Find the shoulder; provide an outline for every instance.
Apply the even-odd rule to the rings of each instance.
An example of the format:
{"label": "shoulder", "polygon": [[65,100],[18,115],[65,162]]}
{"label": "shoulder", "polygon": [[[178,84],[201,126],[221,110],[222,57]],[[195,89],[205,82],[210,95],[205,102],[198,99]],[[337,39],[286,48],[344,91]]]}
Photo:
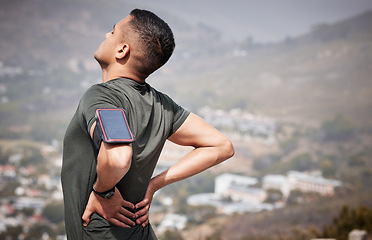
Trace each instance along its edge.
{"label": "shoulder", "polygon": [[161,101],[164,105],[164,103],[167,104],[176,104],[176,103],[169,95],[154,88],[149,85],[148,86],[153,95],[156,99]]}
{"label": "shoulder", "polygon": [[83,95],[82,100],[91,98],[97,94],[99,94],[103,93],[107,91],[107,87],[102,84],[95,84],[93,85],[87,89]]}
{"label": "shoulder", "polygon": [[97,84],[93,85],[89,88],[86,91],[83,95],[81,99],[80,103],[82,106],[89,105],[101,102],[117,102],[116,99],[117,101],[116,93],[111,88],[106,85],[101,83],[102,84]]}

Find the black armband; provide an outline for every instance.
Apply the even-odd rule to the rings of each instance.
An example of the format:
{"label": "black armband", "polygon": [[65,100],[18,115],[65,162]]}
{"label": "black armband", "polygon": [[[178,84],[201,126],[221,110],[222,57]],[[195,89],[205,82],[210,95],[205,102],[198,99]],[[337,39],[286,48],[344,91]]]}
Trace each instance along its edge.
{"label": "black armband", "polygon": [[93,140],[95,144],[98,150],[102,141],[109,143],[130,143],[134,142],[135,138],[130,129],[127,121],[126,112],[122,109],[97,109],[95,114],[96,120],[96,124],[93,135]]}

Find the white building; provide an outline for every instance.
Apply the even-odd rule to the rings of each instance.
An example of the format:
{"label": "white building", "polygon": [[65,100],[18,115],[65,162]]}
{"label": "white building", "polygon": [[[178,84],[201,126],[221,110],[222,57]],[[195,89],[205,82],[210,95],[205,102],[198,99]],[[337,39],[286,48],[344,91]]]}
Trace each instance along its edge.
{"label": "white building", "polygon": [[187,203],[192,206],[205,205],[210,205],[216,207],[219,212],[227,214],[246,212],[256,212],[264,210],[270,210],[274,208],[274,206],[270,204],[263,204],[267,197],[267,193],[262,189],[251,187],[258,183],[258,179],[234,174],[225,173],[215,178],[215,193],[206,193],[193,195],[187,198]]}
{"label": "white building", "polygon": [[243,136],[247,137],[249,136],[255,139],[265,139],[269,143],[275,142],[276,122],[275,120],[267,117],[257,116],[239,109],[233,109],[227,112],[222,110],[218,110],[212,109],[208,107],[205,107],[198,110],[199,115],[208,122],[215,127],[222,130],[227,131],[239,132]]}
{"label": "white building", "polygon": [[217,195],[218,194],[212,193],[203,193],[199,194],[196,194],[192,195],[187,198],[187,204],[193,206],[207,205],[216,207],[217,208],[223,205],[222,198]]}
{"label": "white building", "polygon": [[262,185],[263,189],[267,190],[271,189],[278,190],[282,193],[284,197],[288,197],[291,189],[291,187],[288,180],[286,176],[282,175],[267,175],[263,178],[263,182]]}
{"label": "white building", "polygon": [[228,189],[228,195],[231,199],[232,201],[237,202],[244,202],[257,203],[261,203],[265,201],[267,197],[267,193],[263,189],[246,187],[245,187],[233,185]]}
{"label": "white building", "polygon": [[258,183],[258,179],[234,174],[226,173],[224,174],[220,175],[215,179],[215,188],[214,192],[218,195],[222,196],[226,196],[225,197],[229,195],[229,188],[234,185],[235,186],[247,187],[252,186]]}
{"label": "white building", "polygon": [[291,190],[298,190],[304,192],[313,192],[318,193],[322,195],[333,195],[335,188],[341,185],[340,181],[330,179],[326,179],[321,176],[320,172],[314,172],[310,173],[308,172],[288,171],[287,176],[281,175],[268,175],[263,178],[263,188],[266,190],[271,189],[275,189],[281,191],[284,197],[288,197]]}
{"label": "white building", "polygon": [[167,214],[164,218],[160,224],[157,229],[159,233],[163,233],[167,230],[183,230],[185,227],[187,223],[187,218],[185,215],[175,214]]}
{"label": "white building", "polygon": [[313,192],[318,193],[322,195],[334,195],[334,192],[336,187],[341,186],[341,182],[336,180],[328,179],[323,178],[319,172],[315,173],[310,173],[294,171],[290,171],[287,175],[288,180],[292,190],[299,190],[303,192]]}
{"label": "white building", "polygon": [[265,210],[270,211],[278,207],[272,204],[264,203],[242,202],[240,202],[240,203],[236,203],[226,204],[222,207],[224,208],[220,208],[222,213],[226,214],[241,213],[251,212],[251,213],[264,211]]}

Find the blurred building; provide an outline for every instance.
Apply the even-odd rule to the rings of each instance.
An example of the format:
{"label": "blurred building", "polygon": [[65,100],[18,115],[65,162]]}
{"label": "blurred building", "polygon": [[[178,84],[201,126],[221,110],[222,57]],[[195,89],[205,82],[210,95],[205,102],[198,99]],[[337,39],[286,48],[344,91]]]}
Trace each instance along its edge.
{"label": "blurred building", "polygon": [[227,192],[227,194],[231,199],[232,201],[237,202],[248,202],[261,203],[265,201],[267,197],[267,193],[263,189],[257,188],[245,187],[233,185],[231,186],[230,186]]}
{"label": "blurred building", "polygon": [[341,182],[336,180],[328,179],[323,178],[319,172],[315,172],[311,173],[305,172],[290,171],[287,175],[288,180],[292,190],[299,190],[303,192],[313,192],[317,193],[321,195],[325,195],[329,196],[334,195],[336,187],[341,186]]}
{"label": "blurred building", "polygon": [[205,120],[212,125],[220,130],[227,132],[232,132],[237,133],[244,138],[258,140],[262,141],[262,140],[266,143],[271,144],[275,142],[276,122],[274,119],[266,117],[260,116],[255,115],[238,109],[233,109],[227,112],[219,109],[215,110],[208,107],[203,108],[199,109],[198,114]]}
{"label": "blurred building", "polygon": [[349,233],[348,240],[367,240],[367,231],[363,230],[354,230]]}
{"label": "blurred building", "polygon": [[263,178],[262,185],[263,189],[268,190],[272,189],[277,190],[281,192],[285,198],[289,196],[290,190],[290,185],[288,180],[286,176],[282,175],[267,175]]}
{"label": "blurred building", "polygon": [[219,212],[227,214],[246,212],[258,212],[264,210],[272,210],[275,206],[263,203],[267,197],[267,193],[262,189],[254,187],[259,181],[255,178],[235,174],[225,173],[216,177],[215,182],[215,188],[214,193],[207,193],[192,195],[187,199],[187,203],[192,206],[203,205],[210,205],[216,207]]}
{"label": "blurred building", "polygon": [[183,230],[186,226],[187,222],[187,218],[185,215],[175,214],[167,214],[161,222],[159,226],[157,227],[157,231],[162,234],[163,233],[168,230]]}
{"label": "blurred building", "polygon": [[234,174],[226,173],[220,175],[216,177],[215,182],[215,188],[214,192],[218,195],[223,196],[229,195],[229,191],[228,191],[231,186],[238,186],[246,188],[250,186],[252,186],[258,183],[258,179]]}
{"label": "blurred building", "polygon": [[336,180],[323,178],[320,172],[307,172],[289,171],[286,176],[282,175],[268,175],[263,178],[263,189],[267,190],[269,189],[273,189],[281,191],[284,197],[289,197],[290,191],[297,190],[304,192],[310,192],[317,193],[324,196],[330,196],[334,195],[336,187],[341,186],[341,182]]}

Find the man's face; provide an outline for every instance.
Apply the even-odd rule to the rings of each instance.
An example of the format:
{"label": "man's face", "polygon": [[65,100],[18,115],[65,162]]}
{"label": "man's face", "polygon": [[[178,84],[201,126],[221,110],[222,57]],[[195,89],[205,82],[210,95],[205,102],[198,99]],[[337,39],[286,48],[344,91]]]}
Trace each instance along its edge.
{"label": "man's face", "polygon": [[127,17],[120,21],[116,24],[113,26],[113,30],[110,32],[106,33],[105,38],[105,39],[100,45],[94,55],[95,59],[102,65],[108,65],[116,61],[115,58],[115,53],[123,46],[124,40],[124,33],[122,29],[125,29],[125,25],[130,21],[132,17],[131,16],[127,16]]}

